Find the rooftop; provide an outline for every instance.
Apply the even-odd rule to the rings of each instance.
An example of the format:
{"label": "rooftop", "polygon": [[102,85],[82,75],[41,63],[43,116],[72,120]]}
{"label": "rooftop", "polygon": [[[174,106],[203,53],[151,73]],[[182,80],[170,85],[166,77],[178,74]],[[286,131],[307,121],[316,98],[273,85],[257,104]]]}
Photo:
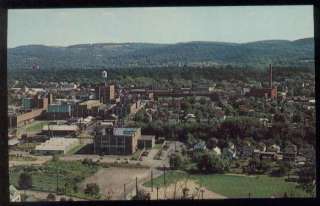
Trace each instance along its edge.
{"label": "rooftop", "polygon": [[51,126],[46,125],[44,126],[43,126],[42,130],[45,131],[53,130],[54,131],[77,131],[79,129],[77,125],[49,125]]}

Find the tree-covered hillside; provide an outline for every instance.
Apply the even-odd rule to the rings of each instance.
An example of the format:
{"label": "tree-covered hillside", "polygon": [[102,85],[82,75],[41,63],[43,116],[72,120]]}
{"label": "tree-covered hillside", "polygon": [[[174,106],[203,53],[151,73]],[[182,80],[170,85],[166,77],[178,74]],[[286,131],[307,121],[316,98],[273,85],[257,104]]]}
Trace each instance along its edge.
{"label": "tree-covered hillside", "polygon": [[134,67],[148,67],[187,66],[204,67],[218,65],[233,65],[242,66],[263,67],[267,64],[271,63],[280,66],[313,66],[314,50],[314,42],[313,38],[307,38],[294,41],[278,40],[273,40],[244,43],[204,42],[192,42],[172,44],[129,43],[82,44],[65,47],[52,47],[41,45],[30,45],[13,48],[8,49],[8,69],[31,69],[33,65],[39,65],[40,69],[80,69]]}

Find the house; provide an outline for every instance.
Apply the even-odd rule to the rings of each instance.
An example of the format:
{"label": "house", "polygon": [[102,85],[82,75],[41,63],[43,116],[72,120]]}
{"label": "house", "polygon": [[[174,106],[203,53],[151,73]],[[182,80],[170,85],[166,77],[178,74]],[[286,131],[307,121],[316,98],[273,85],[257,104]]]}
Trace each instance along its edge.
{"label": "house", "polygon": [[155,136],[153,135],[142,135],[140,139],[139,138],[137,143],[138,145],[138,149],[150,149],[154,147],[155,143]]}
{"label": "house", "polygon": [[306,164],[307,158],[303,156],[296,156],[296,158],[295,162],[297,166],[304,166]]}
{"label": "house", "polygon": [[239,148],[240,153],[239,154],[241,158],[247,158],[252,157],[254,148],[253,148],[252,144],[248,141],[244,141],[246,142],[243,142]]}
{"label": "house", "polygon": [[256,148],[262,152],[265,152],[267,147],[266,146],[263,142],[260,142],[260,144],[259,142],[257,146],[256,144]]}
{"label": "house", "polygon": [[280,153],[281,150],[279,145],[273,144],[267,147],[267,151],[270,152]]}
{"label": "house", "polygon": [[298,154],[299,155],[305,157],[306,159],[310,161],[311,160],[315,159],[315,157],[316,153],[314,147],[311,145],[309,144],[305,144],[307,145],[303,145],[300,149],[299,147]]}
{"label": "house", "polygon": [[221,149],[218,147],[216,146],[212,149],[213,151],[214,152],[218,155],[220,156],[221,154]]}
{"label": "house", "polygon": [[287,145],[286,145],[283,152],[283,159],[284,161],[288,161],[290,162],[295,161],[297,153],[297,146],[291,143]]}
{"label": "house", "polygon": [[197,143],[193,146],[193,151],[202,151],[206,150],[206,145],[204,141],[201,141]]}
{"label": "house", "polygon": [[236,157],[236,151],[230,148],[226,148],[228,147],[224,148],[223,149],[222,154],[223,158],[228,159],[235,159]]}
{"label": "house", "polygon": [[231,142],[229,142],[227,147],[223,148],[222,153],[223,158],[230,159],[235,159],[236,157],[236,153],[237,155],[235,145]]}

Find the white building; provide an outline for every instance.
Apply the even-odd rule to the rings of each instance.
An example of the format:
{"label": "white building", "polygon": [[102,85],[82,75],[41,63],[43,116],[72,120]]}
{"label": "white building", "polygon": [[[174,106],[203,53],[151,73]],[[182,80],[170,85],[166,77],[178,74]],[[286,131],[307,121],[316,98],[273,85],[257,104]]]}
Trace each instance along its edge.
{"label": "white building", "polygon": [[79,139],[73,138],[52,138],[37,146],[36,147],[34,151],[35,154],[48,155],[61,154],[65,154],[73,148],[78,145],[79,145]]}

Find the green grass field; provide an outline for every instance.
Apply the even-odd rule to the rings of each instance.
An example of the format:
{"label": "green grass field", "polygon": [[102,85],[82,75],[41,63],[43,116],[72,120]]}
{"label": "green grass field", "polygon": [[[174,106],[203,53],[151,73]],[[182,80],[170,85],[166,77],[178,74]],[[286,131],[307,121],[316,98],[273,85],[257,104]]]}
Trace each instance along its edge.
{"label": "green grass field", "polygon": [[[87,195],[80,191],[74,191],[74,187],[83,180],[87,177],[94,174],[98,170],[99,166],[93,165],[88,165],[84,164],[80,161],[70,161],[66,162],[62,161],[51,161],[42,166],[33,166],[28,168],[33,170],[29,172],[32,177],[32,190],[51,192],[56,192],[57,186],[62,190],[66,190],[66,194],[77,197],[87,199],[94,199],[97,197],[92,197]],[[18,189],[18,179],[24,167],[12,167],[10,174],[10,184],[15,185]]]}
{"label": "green grass field", "polygon": [[[289,197],[309,197],[310,195],[298,188],[296,188],[296,183],[286,182],[284,178],[280,177],[270,177],[265,175],[251,176],[241,176],[221,174],[213,174],[211,175],[190,175],[189,178],[194,180],[209,190],[220,194],[230,198],[247,198],[249,195],[253,198],[267,198],[272,196],[277,197],[282,197],[286,192]],[[172,172],[168,172],[166,175],[166,180],[167,184],[171,182],[172,183],[179,180],[184,180],[188,177],[187,173],[176,171]],[[154,179],[154,186],[159,187],[163,186],[164,179],[163,176]],[[150,181],[144,184],[145,186],[150,187],[151,183]]]}
{"label": "green grass field", "polygon": [[26,132],[29,133],[33,133],[33,134],[41,132],[43,127],[44,126],[48,124],[48,121],[34,121],[29,124],[28,124],[24,127],[25,126],[18,128],[17,132],[17,136],[19,136]]}

